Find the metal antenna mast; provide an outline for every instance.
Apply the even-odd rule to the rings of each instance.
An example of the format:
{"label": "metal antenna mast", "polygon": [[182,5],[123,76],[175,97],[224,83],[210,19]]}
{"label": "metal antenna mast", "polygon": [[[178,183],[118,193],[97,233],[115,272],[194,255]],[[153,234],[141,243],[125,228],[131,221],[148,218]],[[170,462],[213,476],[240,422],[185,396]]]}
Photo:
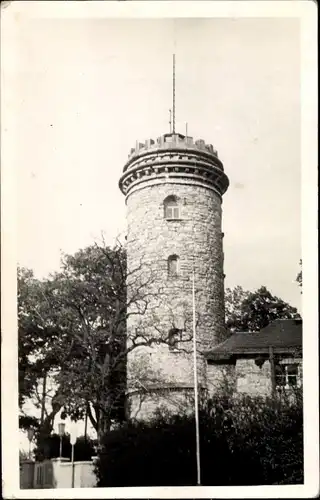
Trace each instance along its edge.
{"label": "metal antenna mast", "polygon": [[175,54],[173,54],[173,97],[172,116],[172,133],[175,134]]}

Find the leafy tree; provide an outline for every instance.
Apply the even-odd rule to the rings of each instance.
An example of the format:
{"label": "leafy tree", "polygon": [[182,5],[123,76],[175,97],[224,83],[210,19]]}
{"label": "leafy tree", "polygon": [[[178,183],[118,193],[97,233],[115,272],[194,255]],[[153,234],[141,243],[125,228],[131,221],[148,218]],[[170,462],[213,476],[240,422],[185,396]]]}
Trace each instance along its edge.
{"label": "leafy tree", "polygon": [[[39,335],[41,329],[38,324],[42,322],[42,317],[38,310],[37,305],[39,301],[36,298],[40,288],[40,283],[34,278],[32,270],[22,268],[18,268],[18,318],[19,328],[18,332],[19,338],[19,403],[22,406],[26,399],[31,397],[33,391],[38,379],[42,374],[42,361],[32,361],[32,356],[39,354],[39,351],[44,348],[46,343],[45,332],[41,331],[41,335]],[[39,332],[35,338],[35,328]]]}
{"label": "leafy tree", "polygon": [[[150,346],[156,343],[169,343],[169,332],[161,330],[155,314],[150,314],[146,320],[146,312],[155,311],[162,298],[162,290],[157,288],[154,292],[151,285],[155,277],[152,267],[139,263],[136,268],[127,270],[126,254],[122,245],[118,244],[113,248],[94,245],[78,252],[73,256],[65,255],[62,261],[62,271],[52,276],[51,284],[56,321],[68,334],[64,342],[57,351],[61,364],[61,368],[55,379],[63,395],[65,414],[76,420],[82,418],[86,412],[91,423],[96,431],[100,443],[100,437],[110,430],[112,424],[126,419],[125,391],[127,382],[126,377],[126,361],[129,353],[143,346]],[[126,332],[127,318],[132,314],[138,319],[134,330]],[[138,378],[150,375],[148,366],[136,366]]]}
{"label": "leafy tree", "polygon": [[[60,436],[54,433],[45,438],[40,447],[39,446],[35,448],[34,453],[37,460],[56,458],[60,457]],[[90,460],[96,453],[96,440],[94,440],[81,436],[77,438],[74,448],[74,460],[77,461]],[[62,438],[62,457],[71,459],[71,450],[70,435],[66,433]]]}
{"label": "leafy tree", "polygon": [[241,286],[237,286],[232,289],[228,287],[225,291],[225,305],[226,327],[231,331],[237,330],[237,326],[240,322],[243,314],[242,307],[243,302],[249,297],[250,293],[249,291],[245,291]]}
{"label": "leafy tree", "polygon": [[[17,275],[18,281],[18,338],[19,342],[18,357],[19,379],[19,402],[20,412],[19,423],[21,428],[26,429],[33,427],[39,432],[44,431],[49,432],[52,428],[54,416],[62,406],[57,404],[58,394],[49,389],[46,384],[49,373],[61,365],[56,355],[56,345],[64,340],[53,319],[48,284],[47,280],[39,280],[35,278],[32,270],[19,267]],[[41,411],[40,418],[28,415],[24,411],[24,403],[31,399],[35,407]],[[49,413],[47,408],[48,398],[53,405]]]}
{"label": "leafy tree", "polygon": [[281,299],[273,295],[263,286],[253,292],[245,291],[239,286],[232,290],[226,289],[226,326],[231,332],[238,331],[246,331],[250,332],[259,331],[273,321],[280,318],[281,319],[300,318],[296,308],[293,307]]}
{"label": "leafy tree", "polygon": [[[149,315],[149,322],[143,321],[146,312],[153,308],[161,301],[161,289],[152,292],[153,270],[149,265],[139,264],[136,269],[127,270],[125,249],[119,244],[111,249],[103,244],[90,246],[71,255],[64,255],[61,262],[61,270],[41,282],[32,283],[39,292],[34,296],[24,292],[24,307],[27,311],[27,321],[19,318],[21,358],[21,372],[25,374],[29,370],[31,378],[34,374],[33,369],[37,367],[37,376],[50,368],[52,378],[57,389],[51,400],[52,411],[48,411],[41,425],[43,437],[49,435],[52,429],[54,415],[62,409],[62,418],[69,416],[74,420],[82,419],[86,413],[99,437],[109,430],[113,422],[122,422],[125,418],[126,362],[129,353],[142,346],[150,346],[154,343],[167,343],[169,339],[169,332],[162,332],[157,324],[156,315]],[[131,314],[138,318],[137,328],[129,333],[126,330],[126,321]],[[142,375],[148,377],[151,373],[147,366],[137,367],[138,378]],[[31,392],[23,391],[24,397],[31,394],[37,395],[37,384],[33,383]],[[38,350],[33,347],[33,338],[39,346]],[[150,326],[154,326],[154,333],[150,333]],[[30,362],[31,355],[35,356],[35,361]]]}

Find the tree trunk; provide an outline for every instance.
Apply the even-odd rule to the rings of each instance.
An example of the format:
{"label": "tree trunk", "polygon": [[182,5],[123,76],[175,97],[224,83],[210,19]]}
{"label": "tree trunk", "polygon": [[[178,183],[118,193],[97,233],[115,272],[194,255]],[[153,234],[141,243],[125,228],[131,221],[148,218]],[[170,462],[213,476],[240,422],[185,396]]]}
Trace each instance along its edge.
{"label": "tree trunk", "polygon": [[39,459],[44,459],[48,450],[47,449],[46,442],[52,431],[53,427],[54,419],[57,413],[61,410],[62,406],[62,399],[58,397],[58,392],[53,398],[52,403],[52,409],[51,413],[44,418],[42,423],[40,426],[37,441],[37,446],[39,457]]}
{"label": "tree trunk", "polygon": [[99,449],[102,450],[103,446],[103,439],[105,435],[109,432],[110,432],[111,424],[110,418],[108,414],[109,413],[107,413],[100,409],[99,412],[99,420],[97,432],[98,444]]}
{"label": "tree trunk", "polygon": [[41,407],[41,411],[40,426],[42,427],[44,423],[45,413],[46,394],[46,388],[47,374],[45,371],[43,378],[43,385],[42,396]]}
{"label": "tree trunk", "polygon": [[86,406],[85,418],[84,433],[84,437],[86,443],[87,441],[87,432],[88,416],[88,402]]}

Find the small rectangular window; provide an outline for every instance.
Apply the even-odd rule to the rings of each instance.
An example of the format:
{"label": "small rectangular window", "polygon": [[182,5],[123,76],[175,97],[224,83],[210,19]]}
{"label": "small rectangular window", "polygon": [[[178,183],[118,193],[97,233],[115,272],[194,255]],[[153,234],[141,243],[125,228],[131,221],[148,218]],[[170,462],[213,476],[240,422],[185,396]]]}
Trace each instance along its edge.
{"label": "small rectangular window", "polygon": [[177,206],[167,206],[166,209],[165,215],[167,219],[179,219],[179,207]]}
{"label": "small rectangular window", "polygon": [[179,217],[179,208],[177,207],[176,206],[173,210],[173,218],[178,219]]}
{"label": "small rectangular window", "polygon": [[276,373],[275,375],[276,381],[276,386],[279,388],[285,388],[294,387],[298,385],[298,364],[279,364],[281,365],[276,365],[275,369]]}
{"label": "small rectangular window", "polygon": [[171,206],[167,207],[167,211],[166,216],[168,219],[172,219],[173,217],[173,207],[169,207]]}
{"label": "small rectangular window", "polygon": [[172,277],[177,276],[178,272],[178,261],[177,257],[174,256],[168,259],[168,275]]}
{"label": "small rectangular window", "polygon": [[181,341],[181,330],[180,330],[176,328],[172,328],[169,332],[169,337],[168,342],[170,351],[171,350],[177,350],[178,348],[178,343],[180,339]]}
{"label": "small rectangular window", "polygon": [[169,195],[164,201],[164,215],[166,219],[179,219],[179,203],[177,197],[174,195]]}
{"label": "small rectangular window", "polygon": [[293,365],[295,364],[291,365],[287,365],[287,382],[289,386],[297,386],[298,370],[298,369],[297,365]]}

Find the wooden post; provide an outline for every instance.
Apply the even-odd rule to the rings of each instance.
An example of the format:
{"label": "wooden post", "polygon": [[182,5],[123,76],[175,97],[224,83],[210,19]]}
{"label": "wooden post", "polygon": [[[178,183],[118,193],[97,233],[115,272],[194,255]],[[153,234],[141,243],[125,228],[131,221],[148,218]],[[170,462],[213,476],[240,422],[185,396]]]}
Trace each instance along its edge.
{"label": "wooden post", "polygon": [[269,346],[269,357],[271,372],[271,379],[272,393],[272,397],[275,397],[276,391],[276,380],[274,356],[273,346]]}

